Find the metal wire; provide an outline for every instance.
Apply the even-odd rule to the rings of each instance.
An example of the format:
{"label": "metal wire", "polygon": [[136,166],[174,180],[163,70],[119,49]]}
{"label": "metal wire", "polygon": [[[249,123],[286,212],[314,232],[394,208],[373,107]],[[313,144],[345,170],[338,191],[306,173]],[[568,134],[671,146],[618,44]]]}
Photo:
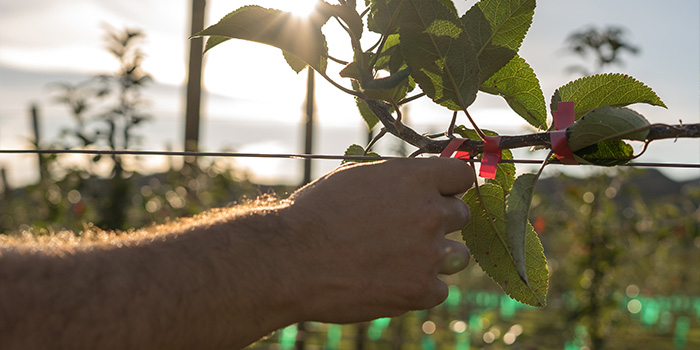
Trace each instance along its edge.
{"label": "metal wire", "polygon": [[[355,156],[335,155],[313,154],[296,154],[274,153],[270,154],[260,153],[216,152],[167,151],[139,150],[63,150],[33,149],[0,149],[0,154],[74,154],[97,155],[123,155],[146,156],[171,156],[194,157],[218,157],[241,158],[267,158],[290,159],[310,159],[333,160],[354,160],[358,161],[398,159],[407,157],[395,156]],[[637,167],[678,168],[700,168],[700,164],[684,163],[662,163],[640,162],[631,162],[619,166]],[[516,159],[503,159],[500,163],[527,164],[542,164],[544,160]],[[462,159],[466,162],[477,163],[481,160],[475,159]],[[564,165],[556,162],[549,163],[555,165]]]}

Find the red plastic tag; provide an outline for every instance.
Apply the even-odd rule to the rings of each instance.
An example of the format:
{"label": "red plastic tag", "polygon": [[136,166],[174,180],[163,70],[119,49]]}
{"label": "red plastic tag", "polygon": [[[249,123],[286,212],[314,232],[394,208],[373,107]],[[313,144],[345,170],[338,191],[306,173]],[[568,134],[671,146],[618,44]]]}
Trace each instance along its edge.
{"label": "red plastic tag", "polygon": [[557,111],[552,111],[556,131],[550,133],[550,139],[552,147],[556,157],[563,164],[569,164],[574,165],[579,164],[576,160],[572,151],[568,144],[568,141],[566,137],[566,130],[575,120],[575,116],[574,101],[563,101],[558,103],[558,107]]}
{"label": "red plastic tag", "polygon": [[557,130],[563,130],[567,128],[574,123],[575,119],[575,107],[573,101],[563,101],[558,103],[558,107],[557,111],[553,111],[555,128]]}
{"label": "red plastic tag", "polygon": [[480,172],[479,176],[490,179],[494,179],[497,171],[497,166],[501,159],[502,155],[500,147],[500,137],[496,136],[492,137],[486,136],[484,140],[484,153],[481,162]]}
{"label": "red plastic tag", "polygon": [[455,138],[451,140],[451,141],[445,149],[441,152],[440,157],[448,158],[455,154],[455,158],[461,159],[470,158],[469,152],[463,151],[458,151],[458,148],[465,142],[470,139],[460,138]]}

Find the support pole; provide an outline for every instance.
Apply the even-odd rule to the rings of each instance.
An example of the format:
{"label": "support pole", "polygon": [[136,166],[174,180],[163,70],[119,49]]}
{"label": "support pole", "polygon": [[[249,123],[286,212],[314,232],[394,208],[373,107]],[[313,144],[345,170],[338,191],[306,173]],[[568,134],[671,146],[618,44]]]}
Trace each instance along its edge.
{"label": "support pole", "polygon": [[[190,42],[187,89],[186,96],[185,137],[185,142],[184,146],[185,150],[194,152],[199,150],[199,132],[200,122],[201,100],[202,67],[203,65],[203,38],[192,38]],[[205,0],[192,0],[191,34],[195,34],[203,30],[204,26],[206,2]],[[188,157],[185,162],[190,163],[195,162],[195,157]]]}
{"label": "support pole", "polygon": [[[308,70],[307,80],[307,91],[306,98],[305,121],[305,139],[304,154],[313,154],[313,137],[314,121],[315,101],[314,97],[315,85],[315,73],[310,67],[306,69]],[[303,184],[311,183],[312,171],[312,159],[304,159],[304,173]]]}
{"label": "support pole", "polygon": [[[34,135],[34,144],[37,149],[41,149],[41,143],[40,122],[39,109],[37,103],[32,103],[30,110],[31,116],[32,128]],[[46,179],[48,175],[43,155],[37,154],[38,167],[39,171],[40,178],[40,182],[42,182]]]}
{"label": "support pole", "polygon": [[[315,103],[314,99],[315,83],[315,72],[309,67],[307,70],[307,91],[305,105],[305,133],[304,154],[313,154],[313,139],[314,119]],[[295,350],[304,350],[307,336],[307,328],[305,322],[302,322],[297,325],[297,338],[295,342]],[[302,186],[311,182],[312,170],[312,164],[311,159],[308,158],[304,160],[304,170]]]}

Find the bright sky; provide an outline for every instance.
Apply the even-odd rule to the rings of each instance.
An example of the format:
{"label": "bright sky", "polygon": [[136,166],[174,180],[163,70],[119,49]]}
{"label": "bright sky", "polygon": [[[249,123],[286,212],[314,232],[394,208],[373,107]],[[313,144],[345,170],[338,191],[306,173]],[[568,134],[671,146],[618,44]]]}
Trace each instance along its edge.
{"label": "bright sky", "polygon": [[[640,106],[635,108],[654,122],[677,123],[680,118],[687,123],[700,123],[700,2],[685,0],[588,0],[542,0],[538,2],[533,24],[520,52],[538,74],[547,101],[555,89],[575,77],[564,73],[565,66],[581,60],[561,54],[567,35],[588,26],[618,25],[628,29],[628,39],[642,49],[641,56],[624,56],[626,65],[609,69],[631,75],[651,86],[669,106],[669,110]],[[38,71],[93,73],[114,70],[114,60],[103,49],[104,24],[115,28],[132,27],[143,29],[147,35],[145,68],[160,83],[178,85],[185,80],[190,2],[185,0],[160,1],[156,0],[0,0],[0,66]],[[204,85],[210,91],[243,100],[256,101],[263,108],[271,105],[294,106],[292,111],[265,113],[254,117],[269,121],[301,119],[300,107],[304,97],[305,74],[297,75],[286,66],[279,50],[263,45],[232,40],[207,54]],[[354,109],[353,101],[326,83],[320,81],[317,92],[319,117],[321,124],[339,126],[357,126],[359,118]],[[314,0],[253,0],[241,1],[207,0],[207,23],[211,24],[242,5],[253,4],[293,11],[306,10]],[[473,114],[483,127],[516,126],[522,123],[508,111],[503,100],[481,94],[472,108]],[[411,118],[416,123],[447,125],[451,113],[424,100],[411,106]],[[342,49],[347,41],[336,25],[329,24],[325,33],[330,40],[337,37],[341,45],[330,44],[331,54],[349,60],[350,52]],[[460,12],[466,11],[475,1],[454,0]],[[700,149],[690,151],[694,162],[700,161]],[[0,78],[0,86],[14,84]],[[215,114],[214,106],[204,112]]]}

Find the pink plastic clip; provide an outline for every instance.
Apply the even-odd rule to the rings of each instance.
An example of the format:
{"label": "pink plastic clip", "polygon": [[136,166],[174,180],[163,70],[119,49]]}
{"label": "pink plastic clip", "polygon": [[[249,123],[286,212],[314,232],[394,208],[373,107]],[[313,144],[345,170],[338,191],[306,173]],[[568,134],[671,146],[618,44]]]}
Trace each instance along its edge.
{"label": "pink plastic clip", "polygon": [[575,117],[574,101],[563,101],[558,103],[558,108],[556,111],[552,111],[555,129],[557,131],[550,132],[550,139],[552,147],[556,157],[563,164],[569,164],[574,165],[579,164],[576,160],[572,151],[568,144],[568,141],[566,137],[566,130],[570,125],[574,123]]}
{"label": "pink plastic clip", "polygon": [[463,151],[458,151],[458,148],[465,142],[469,140],[464,138],[455,138],[451,140],[451,141],[445,149],[441,152],[440,157],[447,158],[451,157],[454,152],[455,158],[461,159],[465,159],[470,157],[469,152]]}
{"label": "pink plastic clip", "polygon": [[501,138],[497,136],[486,136],[484,140],[484,151],[481,162],[480,172],[479,176],[490,179],[494,179],[497,171],[497,164],[501,161],[502,153],[500,147],[500,142]]}

